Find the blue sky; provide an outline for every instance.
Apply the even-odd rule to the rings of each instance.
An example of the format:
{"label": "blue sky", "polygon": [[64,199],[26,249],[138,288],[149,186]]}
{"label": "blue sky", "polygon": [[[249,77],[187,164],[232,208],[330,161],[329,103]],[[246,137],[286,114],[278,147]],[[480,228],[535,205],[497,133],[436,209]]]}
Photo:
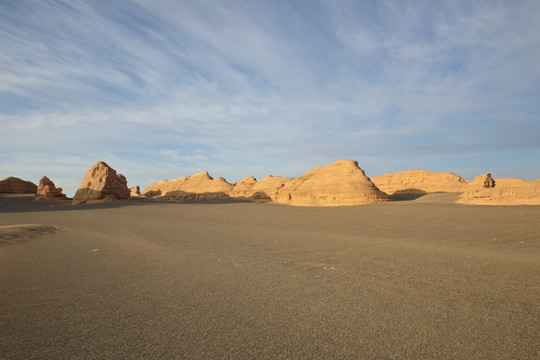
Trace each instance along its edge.
{"label": "blue sky", "polygon": [[101,159],[127,177],[129,186],[146,186],[156,181],[189,175],[204,170],[233,182],[247,176],[263,177],[267,175],[299,176],[316,165],[326,165],[343,158],[356,159],[369,177],[415,168],[437,171],[451,171],[469,179],[488,171],[495,177],[540,179],[540,1],[258,1],[150,1],[4,0],[0,2],[0,177],[15,176],[36,182],[45,174],[72,196],[87,169]]}

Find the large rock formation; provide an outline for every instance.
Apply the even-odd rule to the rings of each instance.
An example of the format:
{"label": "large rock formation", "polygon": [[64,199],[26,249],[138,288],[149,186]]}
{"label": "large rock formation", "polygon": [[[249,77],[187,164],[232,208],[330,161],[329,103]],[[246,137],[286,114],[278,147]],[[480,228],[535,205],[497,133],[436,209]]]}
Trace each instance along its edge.
{"label": "large rock formation", "polygon": [[381,190],[391,195],[396,194],[416,194],[438,192],[463,192],[467,183],[462,177],[448,172],[435,172],[423,170],[409,170],[401,172],[388,174],[372,177],[371,178],[374,184]]}
{"label": "large rock formation", "polygon": [[149,186],[143,190],[142,195],[152,197],[161,197],[169,199],[182,200],[205,199],[216,199],[227,198],[229,192],[233,189],[234,185],[229,183],[222,177],[214,179],[209,175],[207,171],[203,171],[188,177],[182,177],[172,180],[163,180]]}
{"label": "large rock formation", "polygon": [[300,206],[336,206],[355,205],[389,201],[392,200],[387,194],[381,191],[376,187],[359,167],[357,162],[352,160],[340,160],[331,165],[321,167],[317,167],[307,172],[302,176],[294,179],[288,182],[281,188],[275,201],[279,203]]}
{"label": "large rock formation", "polygon": [[119,174],[104,162],[98,162],[87,171],[80,186],[75,194],[73,200],[73,204],[77,204],[113,200],[127,200],[130,196],[130,192],[127,186],[127,180],[123,175]]}
{"label": "large rock formation", "polygon": [[163,180],[149,186],[141,192],[145,196],[179,200],[239,198],[261,201],[269,201],[296,206],[335,206],[354,205],[387,201],[391,200],[389,193],[396,199],[402,198],[409,198],[414,195],[436,192],[464,192],[459,202],[471,204],[481,203],[492,204],[539,204],[537,186],[539,186],[540,180],[535,181],[498,179],[497,184],[488,172],[479,176],[472,181],[466,181],[461,177],[452,173],[434,172],[422,170],[412,170],[368,178],[354,160],[340,160],[331,165],[316,167],[297,179],[270,175],[259,181],[250,176],[231,184],[222,178],[214,179],[205,171],[192,175],[171,180]]}
{"label": "large rock formation", "polygon": [[272,201],[283,204],[309,206],[335,206],[363,204],[390,200],[389,196],[381,191],[375,186],[358,166],[357,162],[350,160],[341,160],[332,165],[316,168],[308,172],[304,176],[293,179],[286,177],[269,175],[258,182],[254,177],[246,177],[232,185],[221,178],[213,180],[205,170],[190,177],[182,177],[172,180],[163,180],[149,186],[143,190],[142,195],[147,196],[181,200],[233,198],[242,198],[260,201]]}
{"label": "large rock formation", "polygon": [[47,177],[43,176],[40,180],[35,197],[36,200],[42,199],[46,199],[50,198],[55,199],[59,199],[63,200],[67,198],[65,194],[64,195],[61,188],[56,188],[55,184]]}
{"label": "large rock formation", "polygon": [[476,205],[540,205],[540,179],[535,181],[508,178],[496,179],[496,186],[492,187],[474,187],[467,190],[460,196],[458,203]]}
{"label": "large rock formation", "polygon": [[7,177],[0,181],[0,193],[26,194],[35,194],[38,187],[33,183],[29,181],[26,181],[16,177]]}

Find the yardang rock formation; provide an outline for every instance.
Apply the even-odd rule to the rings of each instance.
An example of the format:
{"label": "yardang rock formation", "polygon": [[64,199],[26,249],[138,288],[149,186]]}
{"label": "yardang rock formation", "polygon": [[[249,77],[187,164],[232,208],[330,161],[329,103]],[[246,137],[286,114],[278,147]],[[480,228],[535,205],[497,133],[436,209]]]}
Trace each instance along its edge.
{"label": "yardang rock formation", "polygon": [[461,192],[466,184],[466,181],[460,176],[447,172],[435,172],[415,169],[396,173],[387,174],[379,176],[371,177],[372,182],[381,190],[390,195],[396,194],[413,194],[437,192]]}
{"label": "yardang rock formation", "polygon": [[365,204],[390,201],[391,199],[387,194],[379,190],[375,185],[365,174],[363,170],[358,167],[358,162],[351,160],[339,160],[333,164],[321,167],[317,167],[307,172],[302,176],[294,179],[286,183],[279,191],[276,202],[284,204],[299,206],[341,206]]}
{"label": "yardang rock formation", "polygon": [[35,197],[35,199],[59,199],[64,200],[67,198],[65,194],[63,194],[63,188],[56,188],[55,184],[47,177],[43,176],[40,180]]}
{"label": "yardang rock formation", "polygon": [[16,177],[7,177],[0,181],[0,193],[26,194],[35,194],[38,187],[33,183],[29,181],[26,181]]}
{"label": "yardang rock formation", "polygon": [[[535,181],[502,179],[494,180],[489,173],[479,175],[472,181],[466,181],[460,176],[447,172],[435,172],[423,170],[410,170],[368,178],[355,160],[340,160],[330,165],[316,167],[297,178],[292,178],[269,175],[258,182],[253,176],[246,177],[232,184],[221,177],[214,179],[205,171],[171,180],[163,180],[146,187],[142,192],[143,196],[175,200],[219,199],[231,198],[266,201],[296,206],[346,206],[389,201],[393,198],[399,199],[401,195],[414,195],[438,192],[450,192],[463,193],[459,202],[467,204],[540,204],[540,180]],[[95,190],[90,186],[86,186],[84,191]],[[97,198],[107,197],[102,192]],[[114,198],[128,198],[115,195]]]}
{"label": "yardang rock formation", "polygon": [[221,177],[214,179],[209,175],[207,171],[203,171],[188,177],[182,177],[171,180],[162,180],[149,186],[143,190],[142,195],[152,197],[160,197],[172,200],[184,200],[207,199],[220,199],[228,197],[228,193],[232,190],[234,186]]}
{"label": "yardang rock formation", "polygon": [[100,161],[98,162],[86,172],[81,185],[76,192],[73,200],[73,204],[77,204],[115,200],[127,200],[130,196],[130,191],[127,186],[126,178],[123,175],[119,174],[113,169],[105,163]]}
{"label": "yardang rock formation", "polygon": [[333,206],[354,205],[387,201],[391,200],[389,196],[381,191],[375,186],[358,166],[357,162],[352,160],[341,160],[331,165],[315,168],[300,177],[292,179],[287,177],[275,176],[270,175],[257,182],[254,177],[247,177],[233,184],[227,183],[224,178],[212,179],[206,171],[198,173],[190,177],[182,177],[172,180],[163,180],[145,188],[142,194],[146,196],[180,200],[228,198],[243,198],[253,200],[270,200],[278,203],[299,206]]}

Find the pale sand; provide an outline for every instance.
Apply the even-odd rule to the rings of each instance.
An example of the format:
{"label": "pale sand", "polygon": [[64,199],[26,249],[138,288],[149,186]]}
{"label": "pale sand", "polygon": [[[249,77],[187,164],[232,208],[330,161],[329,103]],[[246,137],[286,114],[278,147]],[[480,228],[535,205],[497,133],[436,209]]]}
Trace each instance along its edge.
{"label": "pale sand", "polygon": [[133,201],[70,207],[48,201],[34,202],[30,196],[0,196],[0,225],[35,224],[21,228],[16,237],[13,228],[0,227],[0,359],[100,359],[153,358],[210,359],[536,359],[540,357],[540,206],[490,207],[453,204],[456,194],[431,194],[409,201],[336,208],[307,208],[243,202],[172,203]]}

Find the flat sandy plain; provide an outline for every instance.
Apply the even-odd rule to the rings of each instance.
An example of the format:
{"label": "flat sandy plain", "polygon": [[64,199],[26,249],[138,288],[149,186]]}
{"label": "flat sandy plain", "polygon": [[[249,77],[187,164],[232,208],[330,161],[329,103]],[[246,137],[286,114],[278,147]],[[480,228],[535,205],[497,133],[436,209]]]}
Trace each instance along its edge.
{"label": "flat sandy plain", "polygon": [[457,194],[429,194],[413,200],[350,207],[314,208],[243,202],[222,202],[186,203],[143,200],[64,207],[53,201],[33,201],[31,196],[0,195],[0,359],[133,359],[137,358],[224,359],[540,359],[540,206],[471,206],[454,204]]}

